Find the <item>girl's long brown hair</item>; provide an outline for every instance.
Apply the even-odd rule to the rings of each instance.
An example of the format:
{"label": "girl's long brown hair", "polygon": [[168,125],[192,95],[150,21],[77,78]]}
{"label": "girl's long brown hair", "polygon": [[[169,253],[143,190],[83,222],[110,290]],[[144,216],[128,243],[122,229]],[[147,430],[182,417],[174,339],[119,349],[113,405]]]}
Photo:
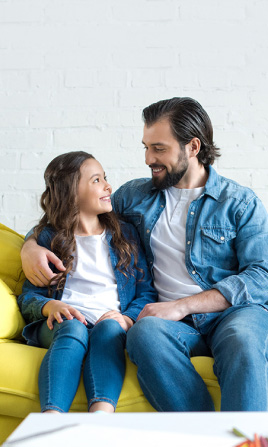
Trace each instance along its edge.
{"label": "girl's long brown hair", "polygon": [[[58,273],[56,277],[58,290],[63,289],[65,284],[67,274],[71,271],[73,267],[76,244],[74,233],[79,223],[78,188],[81,175],[80,169],[83,163],[88,159],[95,159],[91,154],[81,151],[75,151],[60,155],[52,160],[47,167],[44,174],[46,188],[41,197],[40,203],[43,210],[44,214],[39,223],[34,230],[34,234],[36,238],[46,226],[51,226],[55,231],[55,235],[52,240],[51,245],[51,249],[62,261],[66,269],[64,272]],[[98,217],[103,228],[110,231],[112,235],[112,242],[117,253],[119,260],[116,267],[127,277],[134,274],[130,265],[132,254],[134,258],[134,267],[142,273],[142,270],[137,267],[137,249],[136,244],[127,240],[122,232],[119,220],[113,211],[101,214]]]}

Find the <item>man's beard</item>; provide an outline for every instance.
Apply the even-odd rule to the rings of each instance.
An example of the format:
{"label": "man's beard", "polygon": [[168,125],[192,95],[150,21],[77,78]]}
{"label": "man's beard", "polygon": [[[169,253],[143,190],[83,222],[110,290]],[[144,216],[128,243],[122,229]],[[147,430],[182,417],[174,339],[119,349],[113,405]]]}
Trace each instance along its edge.
{"label": "man's beard", "polygon": [[153,186],[157,188],[159,190],[163,190],[176,185],[182,179],[186,172],[188,168],[188,161],[186,157],[185,158],[183,157],[182,161],[180,158],[179,163],[183,162],[182,165],[181,169],[177,170],[173,169],[170,173],[167,170],[164,178],[160,179],[157,177],[152,177]]}

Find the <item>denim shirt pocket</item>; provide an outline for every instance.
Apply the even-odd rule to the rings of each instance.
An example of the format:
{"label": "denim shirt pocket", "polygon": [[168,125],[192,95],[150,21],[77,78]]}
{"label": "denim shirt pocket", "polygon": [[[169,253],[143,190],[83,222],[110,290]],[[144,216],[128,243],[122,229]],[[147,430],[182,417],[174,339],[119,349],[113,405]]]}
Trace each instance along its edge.
{"label": "denim shirt pocket", "polygon": [[212,265],[219,268],[223,270],[236,271],[238,267],[238,262],[235,247],[236,229],[228,227],[212,226],[204,226],[201,228],[202,248],[202,260],[203,264],[208,266]]}

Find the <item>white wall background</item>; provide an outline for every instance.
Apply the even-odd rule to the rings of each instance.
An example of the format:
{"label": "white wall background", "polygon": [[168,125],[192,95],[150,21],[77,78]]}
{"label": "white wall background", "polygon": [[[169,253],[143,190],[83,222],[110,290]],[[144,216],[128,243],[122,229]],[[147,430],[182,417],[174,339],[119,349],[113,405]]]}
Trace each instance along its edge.
{"label": "white wall background", "polygon": [[151,175],[144,163],[144,152],[141,145],[142,131],[141,112],[144,107],[155,101],[176,96],[190,96],[200,101],[211,117],[215,131],[215,141],[222,149],[222,156],[217,165],[217,171],[254,189],[268,209],[268,35],[267,27],[268,0],[9,0],[0,0],[0,221],[24,234],[36,221],[40,215],[38,201],[43,188],[43,171],[50,160],[60,153],[80,149],[92,152],[103,164],[114,189],[131,178]]}

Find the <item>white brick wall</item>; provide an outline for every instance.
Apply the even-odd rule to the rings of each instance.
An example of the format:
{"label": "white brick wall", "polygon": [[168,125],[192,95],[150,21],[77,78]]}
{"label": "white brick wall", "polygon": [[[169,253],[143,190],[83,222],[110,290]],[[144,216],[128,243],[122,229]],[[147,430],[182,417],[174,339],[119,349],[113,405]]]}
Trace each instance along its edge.
{"label": "white brick wall", "polygon": [[132,0],[93,0],[0,0],[0,221],[22,233],[35,223],[40,214],[38,200],[43,188],[43,170],[53,157],[65,151],[83,149],[92,152],[103,164],[114,189],[124,182],[134,177],[151,175],[144,163],[144,155],[141,143],[142,131],[141,112],[143,107],[158,100],[175,96],[190,96],[200,101],[210,115],[215,128],[215,141],[222,149],[222,157],[216,165],[219,172],[253,188],[268,208],[268,37],[267,27],[268,0]]}

